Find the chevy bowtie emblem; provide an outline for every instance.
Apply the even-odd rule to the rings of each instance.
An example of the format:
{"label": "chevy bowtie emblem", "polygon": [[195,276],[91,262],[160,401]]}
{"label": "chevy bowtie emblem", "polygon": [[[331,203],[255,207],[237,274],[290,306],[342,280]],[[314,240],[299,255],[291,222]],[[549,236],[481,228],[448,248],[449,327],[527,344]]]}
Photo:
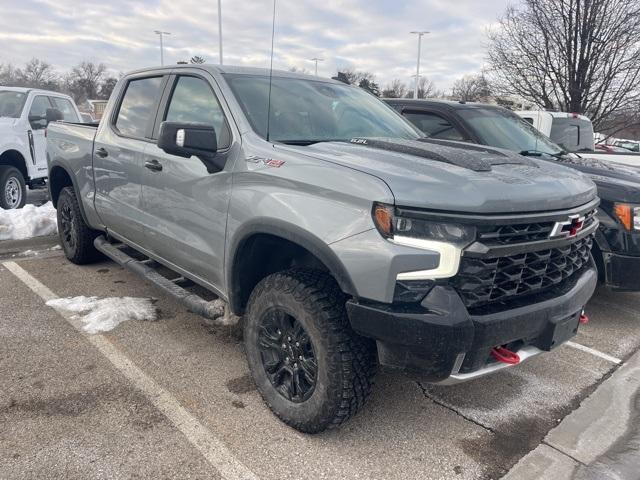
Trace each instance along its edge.
{"label": "chevy bowtie emblem", "polygon": [[549,238],[562,238],[564,237],[569,238],[574,237],[581,231],[584,226],[585,217],[578,215],[572,215],[566,221],[560,222],[556,222],[550,234]]}

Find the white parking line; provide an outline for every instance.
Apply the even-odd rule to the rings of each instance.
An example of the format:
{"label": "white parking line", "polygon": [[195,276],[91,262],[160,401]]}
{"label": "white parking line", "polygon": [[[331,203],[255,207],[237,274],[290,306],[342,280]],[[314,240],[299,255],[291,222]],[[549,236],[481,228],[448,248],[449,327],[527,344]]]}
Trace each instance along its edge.
{"label": "white parking line", "polygon": [[621,360],[615,357],[611,356],[607,354],[591,348],[568,340],[565,344],[573,348],[586,352],[615,364],[621,364],[622,362]]}
{"label": "white parking line", "polygon": [[[232,455],[225,445],[207,428],[203,425],[191,414],[166,390],[160,386],[150,377],[137,367],[103,335],[90,335],[83,331],[79,322],[70,315],[59,311],[60,315],[75,328],[96,348],[126,377],[145,395],[148,400],[160,410],[220,474],[225,480],[258,480],[257,476]],[[32,276],[25,270],[14,262],[9,261],[2,264],[6,268],[42,299],[46,301],[58,298],[51,290]]]}

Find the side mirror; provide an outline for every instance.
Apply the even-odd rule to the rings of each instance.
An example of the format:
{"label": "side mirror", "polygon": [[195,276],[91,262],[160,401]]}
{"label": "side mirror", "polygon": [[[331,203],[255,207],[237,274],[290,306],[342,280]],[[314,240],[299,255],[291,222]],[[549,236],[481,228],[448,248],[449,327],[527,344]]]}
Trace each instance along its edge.
{"label": "side mirror", "polygon": [[61,111],[57,109],[53,108],[49,108],[47,109],[46,110],[46,117],[45,115],[46,123],[47,125],[52,122],[53,122],[65,119]]}
{"label": "side mirror", "polygon": [[159,135],[157,142],[158,147],[167,153],[188,158],[192,156],[196,156],[202,159],[212,159],[216,154],[218,149],[215,128],[214,130],[213,126],[197,123],[166,122],[161,123]]}

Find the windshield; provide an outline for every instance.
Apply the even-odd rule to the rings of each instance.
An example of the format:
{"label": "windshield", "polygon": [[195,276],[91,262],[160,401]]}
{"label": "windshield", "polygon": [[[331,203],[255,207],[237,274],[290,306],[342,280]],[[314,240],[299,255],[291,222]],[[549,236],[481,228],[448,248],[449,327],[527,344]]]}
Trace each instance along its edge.
{"label": "windshield", "polygon": [[496,108],[469,108],[458,110],[459,114],[470,126],[479,138],[482,143],[490,146],[507,149],[517,152],[537,153],[555,155],[563,153],[562,148],[553,142],[529,123],[510,111]]}
{"label": "windshield", "polygon": [[21,113],[24,102],[26,97],[25,93],[18,92],[7,90],[0,90],[0,117],[19,118]]}
{"label": "windshield", "polygon": [[[421,134],[392,109],[372,95],[359,88],[347,85],[305,79],[273,77],[271,89],[271,111],[269,121],[269,141],[297,144],[309,144],[321,141],[347,141],[355,137],[385,137],[409,139],[422,138]],[[263,138],[267,138],[267,118],[269,87],[269,76],[235,75],[225,75],[227,80],[255,132]]]}

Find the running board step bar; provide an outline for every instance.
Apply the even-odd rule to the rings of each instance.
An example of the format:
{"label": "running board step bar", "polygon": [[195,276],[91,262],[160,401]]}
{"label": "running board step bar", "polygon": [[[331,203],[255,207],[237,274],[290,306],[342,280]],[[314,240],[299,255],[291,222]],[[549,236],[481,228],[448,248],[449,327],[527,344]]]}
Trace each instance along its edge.
{"label": "running board step bar", "polygon": [[121,266],[130,270],[140,275],[155,285],[176,298],[181,302],[192,312],[212,320],[225,316],[225,311],[226,303],[218,299],[212,301],[208,301],[195,294],[190,292],[178,285],[186,280],[182,277],[172,280],[163,276],[148,265],[155,263],[144,260],[137,260],[133,258],[119,248],[122,244],[112,244],[102,235],[93,240],[95,248]]}

